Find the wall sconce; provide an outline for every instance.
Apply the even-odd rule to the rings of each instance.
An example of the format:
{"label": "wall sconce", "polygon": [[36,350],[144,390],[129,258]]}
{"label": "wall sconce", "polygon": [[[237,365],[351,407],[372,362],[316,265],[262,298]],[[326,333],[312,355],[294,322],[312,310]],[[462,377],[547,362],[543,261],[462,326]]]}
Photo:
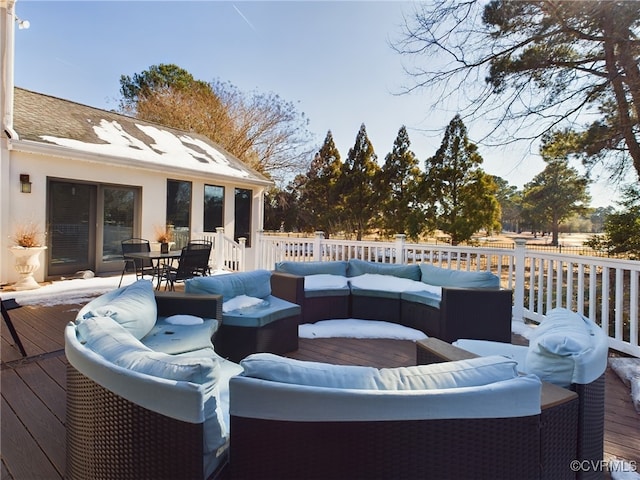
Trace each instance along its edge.
{"label": "wall sconce", "polygon": [[27,174],[20,174],[20,182],[21,186],[20,189],[21,193],[31,193],[31,187],[30,176]]}

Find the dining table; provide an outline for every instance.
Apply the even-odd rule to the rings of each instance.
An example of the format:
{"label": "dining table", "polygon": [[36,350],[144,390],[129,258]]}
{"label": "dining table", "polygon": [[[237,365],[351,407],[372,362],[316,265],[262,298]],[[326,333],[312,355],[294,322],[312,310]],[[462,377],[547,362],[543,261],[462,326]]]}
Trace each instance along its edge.
{"label": "dining table", "polygon": [[138,252],[131,252],[124,254],[124,259],[129,259],[150,260],[153,264],[157,281],[156,289],[159,289],[161,284],[161,271],[164,265],[171,265],[174,259],[179,259],[181,255],[181,250],[171,250],[166,253],[160,251]]}

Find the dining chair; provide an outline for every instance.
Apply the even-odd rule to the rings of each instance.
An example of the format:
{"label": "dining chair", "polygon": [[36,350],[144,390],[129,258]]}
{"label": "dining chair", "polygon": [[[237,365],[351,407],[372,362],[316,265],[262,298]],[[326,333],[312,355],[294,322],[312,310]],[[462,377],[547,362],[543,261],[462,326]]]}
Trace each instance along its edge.
{"label": "dining chair", "polygon": [[175,291],[175,283],[184,281],[190,278],[208,275],[210,249],[197,247],[193,248],[187,246],[182,249],[180,259],[179,257],[177,268],[170,265],[163,266],[159,283],[165,280],[165,290]]}
{"label": "dining chair", "polygon": [[156,274],[157,270],[151,259],[141,259],[127,258],[127,254],[132,253],[137,253],[150,252],[150,241],[142,238],[131,238],[122,241],[121,245],[124,264],[119,284],[120,287],[125,272],[135,272],[137,281],[145,276],[143,275],[152,275],[152,281]]}
{"label": "dining chair", "polygon": [[209,260],[207,261],[207,265],[203,275],[207,275],[211,273],[211,269],[209,259],[210,261],[211,252],[213,245],[212,241],[201,239],[197,239],[195,240],[190,240],[186,247],[187,248],[193,250],[197,249],[204,250],[208,250]]}

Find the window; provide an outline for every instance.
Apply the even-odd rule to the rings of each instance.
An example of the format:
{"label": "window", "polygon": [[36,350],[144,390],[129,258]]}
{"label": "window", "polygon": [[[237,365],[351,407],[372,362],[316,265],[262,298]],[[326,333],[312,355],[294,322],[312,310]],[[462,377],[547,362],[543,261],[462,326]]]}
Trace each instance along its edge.
{"label": "window", "polygon": [[174,234],[175,248],[180,249],[189,243],[190,234],[191,198],[192,186],[191,182],[172,180],[167,180],[167,200],[166,223],[174,226]]}
{"label": "window", "polygon": [[204,185],[204,213],[203,230],[206,232],[215,232],[216,228],[224,226],[224,186]]}
{"label": "window", "polygon": [[252,190],[236,188],[235,191],[235,231],[234,240],[237,241],[241,237],[246,238],[246,246],[251,247],[251,221],[252,199]]}

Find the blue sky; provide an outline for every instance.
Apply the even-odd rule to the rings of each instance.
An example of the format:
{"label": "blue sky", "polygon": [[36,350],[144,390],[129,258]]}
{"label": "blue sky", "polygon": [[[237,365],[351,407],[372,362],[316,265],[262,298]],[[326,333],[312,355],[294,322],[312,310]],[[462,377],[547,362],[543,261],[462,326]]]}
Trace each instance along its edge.
{"label": "blue sky", "polygon": [[[320,146],[330,128],[343,160],[354,143],[360,125],[364,122],[380,163],[391,149],[400,125],[406,125],[412,142],[412,148],[421,162],[434,154],[442,139],[442,132],[456,112],[430,113],[431,99],[426,92],[398,96],[403,86],[411,82],[402,69],[403,59],[390,48],[389,42],[400,37],[403,14],[410,15],[412,2],[352,1],[192,1],[52,1],[18,0],[16,7],[17,16],[30,22],[29,30],[16,30],[15,49],[15,82],[17,86],[105,109],[116,109],[120,74],[133,75],[161,63],[175,63],[203,81],[218,79],[231,82],[243,91],[273,92],[294,103],[310,120],[309,128]],[[480,146],[485,171],[503,178],[520,188],[545,167],[538,155],[528,154],[528,145],[519,148],[491,149]],[[617,193],[594,186],[591,191],[594,206],[610,205]],[[471,140],[482,125],[467,124]]]}

